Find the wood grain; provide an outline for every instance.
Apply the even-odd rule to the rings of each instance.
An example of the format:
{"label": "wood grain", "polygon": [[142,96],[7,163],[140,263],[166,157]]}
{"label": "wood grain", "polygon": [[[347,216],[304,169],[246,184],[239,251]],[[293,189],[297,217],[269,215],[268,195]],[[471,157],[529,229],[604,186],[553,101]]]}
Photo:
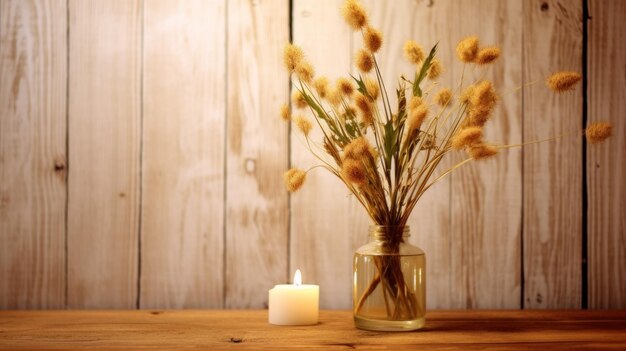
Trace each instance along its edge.
{"label": "wood grain", "polygon": [[67,154],[66,149],[66,119],[67,7],[65,2],[41,1],[0,1],[0,290],[0,309],[13,308],[62,308],[65,304],[65,235]]}
{"label": "wood grain", "polygon": [[[447,18],[451,10],[456,6],[456,2],[448,1],[439,1],[435,3],[419,2],[408,0],[388,2],[370,0],[363,2],[370,14],[372,25],[380,29],[384,36],[384,44],[377,57],[390,98],[392,107],[397,106],[397,100],[395,93],[401,75],[410,78],[416,68],[404,58],[402,49],[405,42],[410,39],[415,40],[427,51],[441,39],[440,45],[446,42],[451,46],[455,44],[457,39],[450,39]],[[450,305],[450,266],[451,262],[450,249],[450,181],[449,177],[427,191],[414,210],[408,223],[411,228],[410,242],[425,250],[427,261],[427,285],[427,308],[444,308]],[[438,56],[446,70],[439,80],[440,86],[453,87],[453,83],[457,81],[457,75],[452,64],[455,59],[453,51],[449,51],[446,49],[438,51]],[[362,39],[359,32],[355,37],[354,51],[362,47]],[[442,170],[447,168],[451,163],[445,159],[440,166]]]}
{"label": "wood grain", "polygon": [[143,128],[143,180],[141,256],[141,288],[140,307],[185,308],[223,307],[224,281],[224,208],[225,76],[225,28],[226,22],[225,1],[194,1],[153,0],[144,2],[144,70],[143,93],[144,113]]}
{"label": "wood grain", "polygon": [[68,306],[72,308],[135,308],[137,296],[137,242],[139,211],[140,127],[141,22],[140,1],[127,1],[87,2],[78,0],[69,2],[69,154],[70,164],[68,184]]}
{"label": "wood grain", "polygon": [[624,182],[626,175],[626,121],[625,117],[626,105],[626,47],[622,36],[626,29],[623,16],[626,11],[626,3],[622,1],[601,1],[591,0],[589,4],[588,39],[588,121],[610,121],[613,125],[613,137],[602,145],[587,145],[588,209],[588,304],[590,308],[626,308],[626,275],[622,267],[626,267],[626,186]]}
{"label": "wood grain", "polygon": [[[471,163],[452,174],[451,197],[451,277],[451,308],[519,308],[521,289],[521,207],[522,186],[521,153],[519,149],[503,150],[494,158]],[[522,140],[521,95],[514,91],[522,85],[521,56],[522,26],[522,2],[475,1],[455,2],[448,21],[455,24],[448,35],[456,38],[454,42],[442,43],[441,51],[453,52],[459,40],[465,36],[474,34],[480,38],[481,46],[499,46],[502,51],[502,58],[485,68],[466,68],[468,81],[484,79],[492,81],[501,98],[485,128],[485,139],[496,144],[516,144]],[[457,155],[455,161],[460,162],[467,155]],[[456,68],[458,78],[462,69]]]}
{"label": "wood grain", "polygon": [[[352,270],[352,260],[355,249],[366,243],[370,221],[361,205],[349,195],[349,191],[341,181],[324,169],[315,169],[307,175],[306,183],[298,192],[291,195],[290,267],[290,282],[296,269],[302,269],[304,282],[314,282],[320,285],[320,307],[325,308],[351,308]],[[351,65],[351,32],[341,16],[340,8],[343,0],[325,0],[322,6],[310,1],[302,0],[294,0],[293,5],[293,42],[302,47],[307,57],[316,68],[316,74],[326,76],[332,81],[341,76],[348,77]],[[320,163],[309,152],[304,138],[297,128],[291,127],[291,166],[305,170]],[[322,136],[317,128],[311,132],[310,139],[321,144]],[[304,113],[294,107],[292,113]]]}
{"label": "wood grain", "polygon": [[[581,308],[582,198],[582,139],[572,134],[557,141],[528,146],[523,149],[524,197],[523,243],[524,247],[524,308]],[[524,89],[524,142],[547,138],[564,133],[574,133],[581,128],[582,114],[582,96],[580,88],[563,94],[554,94],[545,85],[545,79],[554,72],[565,70],[581,71],[582,53],[582,3],[574,1],[529,1],[524,3],[524,43],[523,72],[525,84],[536,83],[530,88]]]}
{"label": "wood grain", "polygon": [[280,105],[289,99],[289,85],[282,63],[282,49],[289,40],[289,1],[258,1],[236,0],[228,2],[228,78],[227,182],[226,253],[226,306],[230,308],[256,308],[267,306],[267,294],[259,293],[268,290],[278,283],[286,281],[288,260],[288,199],[281,176],[288,166],[288,125],[280,117]]}
{"label": "wood grain", "polygon": [[319,325],[285,327],[268,325],[266,310],[205,311],[72,311],[45,312],[37,311],[0,311],[0,349],[97,349],[101,350],[124,349],[198,349],[223,350],[242,349],[249,350],[282,349],[341,350],[349,349],[412,350],[483,350],[487,349],[508,350],[621,350],[626,348],[626,311],[437,311],[427,313],[426,327],[418,332],[394,333],[364,331],[354,328],[351,311],[321,311]]}

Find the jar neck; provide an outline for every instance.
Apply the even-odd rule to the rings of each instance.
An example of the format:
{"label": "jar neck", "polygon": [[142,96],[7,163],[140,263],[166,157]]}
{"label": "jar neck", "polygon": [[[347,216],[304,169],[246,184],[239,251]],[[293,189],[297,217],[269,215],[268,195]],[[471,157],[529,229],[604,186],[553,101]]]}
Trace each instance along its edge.
{"label": "jar neck", "polygon": [[402,242],[407,241],[410,234],[410,226],[400,226],[378,225],[371,225],[369,228],[369,234],[370,240],[374,241],[385,242]]}

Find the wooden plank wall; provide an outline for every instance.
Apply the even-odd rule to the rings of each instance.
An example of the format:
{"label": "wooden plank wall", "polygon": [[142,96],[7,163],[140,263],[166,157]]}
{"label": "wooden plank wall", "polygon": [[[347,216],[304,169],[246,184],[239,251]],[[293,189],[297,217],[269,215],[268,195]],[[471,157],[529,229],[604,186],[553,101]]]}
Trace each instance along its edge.
{"label": "wooden plank wall", "polygon": [[588,210],[587,224],[588,232],[588,264],[589,308],[626,308],[626,278],[623,267],[626,267],[626,167],[626,47],[623,36],[626,26],[622,16],[626,13],[626,1],[612,1],[590,0],[589,5],[587,74],[587,116],[588,121],[607,120],[614,124],[613,138],[599,147],[588,147],[586,155]]}
{"label": "wooden plank wall", "polygon": [[[333,79],[353,71],[353,53],[362,45],[360,36],[348,29],[338,12],[343,0],[214,0],[162,0],[102,1],[0,0],[0,308],[263,308],[267,302],[267,288],[291,280],[296,268],[302,269],[305,282],[320,283],[322,308],[350,308],[352,251],[365,242],[369,219],[336,178],[317,169],[311,172],[303,189],[290,197],[282,187],[282,172],[291,165],[306,169],[316,164],[303,145],[301,135],[278,117],[279,105],[289,99],[290,84],[282,67],[282,48],[289,39],[302,46],[319,73]],[[400,51],[405,40],[414,38],[427,48],[440,41],[439,56],[446,69],[440,85],[453,86],[461,71],[453,51],[459,38],[476,33],[485,45],[500,45],[506,57],[492,67],[467,73],[474,79],[486,76],[501,87],[501,104],[486,134],[491,141],[514,143],[575,131],[587,121],[612,120],[614,137],[606,144],[592,147],[576,137],[504,152],[497,158],[466,167],[429,191],[413,214],[411,241],[427,251],[428,308],[626,308],[626,219],[624,85],[626,46],[621,38],[625,8],[620,0],[543,0],[511,1],[481,0],[393,1],[361,0],[369,10],[371,23],[383,31],[386,43],[378,57],[391,90],[399,74],[411,72]],[[559,69],[585,71],[584,89],[556,96],[543,85],[544,77]],[[515,90],[526,83],[534,87]]]}
{"label": "wooden plank wall", "polygon": [[69,2],[68,144],[69,164],[67,224],[67,253],[68,257],[67,302],[69,308],[134,308],[137,300],[138,258],[137,236],[139,227],[141,114],[141,2],[123,0],[90,2],[75,0]]}
{"label": "wooden plank wall", "polygon": [[[567,137],[554,142],[531,145],[523,149],[524,205],[523,239],[524,259],[524,305],[534,309],[555,306],[563,308],[575,308],[581,305],[583,203],[582,198],[582,138]],[[525,140],[545,139],[555,135],[574,132],[582,128],[582,89],[562,94],[550,94],[543,83],[545,77],[558,70],[582,71],[582,1],[524,1],[524,25],[523,66],[524,82],[539,82],[530,89],[525,89],[523,96],[523,131]]]}
{"label": "wooden plank wall", "polygon": [[66,272],[65,268],[66,252],[65,248],[67,188],[67,54],[67,4],[56,1],[0,1],[0,308],[61,308],[65,306]]}

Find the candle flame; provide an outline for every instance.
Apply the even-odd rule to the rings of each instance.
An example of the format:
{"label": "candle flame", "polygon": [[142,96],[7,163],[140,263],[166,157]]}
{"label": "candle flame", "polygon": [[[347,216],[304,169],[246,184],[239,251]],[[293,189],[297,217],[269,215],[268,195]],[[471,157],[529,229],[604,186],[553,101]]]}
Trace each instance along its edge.
{"label": "candle flame", "polygon": [[298,269],[297,269],[294,276],[294,283],[296,286],[300,286],[302,283],[301,271]]}

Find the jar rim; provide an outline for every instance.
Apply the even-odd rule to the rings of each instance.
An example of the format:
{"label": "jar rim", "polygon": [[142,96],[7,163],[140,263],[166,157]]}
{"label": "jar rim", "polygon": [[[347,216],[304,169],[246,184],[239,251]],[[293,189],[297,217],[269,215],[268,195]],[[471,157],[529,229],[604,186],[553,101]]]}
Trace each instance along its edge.
{"label": "jar rim", "polygon": [[401,229],[403,238],[410,236],[410,226],[406,225],[405,226],[389,225],[370,225],[369,232],[370,236],[375,237],[382,238],[386,237],[388,233],[394,229]]}

